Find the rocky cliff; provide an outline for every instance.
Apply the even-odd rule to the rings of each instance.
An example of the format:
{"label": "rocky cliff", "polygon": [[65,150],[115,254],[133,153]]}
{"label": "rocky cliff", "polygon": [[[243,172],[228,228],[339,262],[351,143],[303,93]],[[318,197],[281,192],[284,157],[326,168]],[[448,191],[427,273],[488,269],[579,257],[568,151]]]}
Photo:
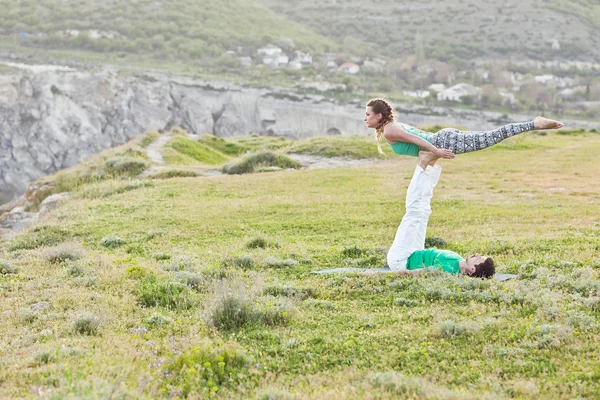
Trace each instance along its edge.
{"label": "rocky cliff", "polygon": [[[111,69],[80,70],[64,67],[19,65],[11,64],[9,72],[0,73],[0,204],[24,192],[30,182],[61,169],[71,166],[104,149],[124,143],[136,135],[148,131],[163,131],[177,125],[193,133],[210,133],[222,137],[255,133],[300,138],[317,135],[347,135],[366,134],[367,130],[362,121],[364,104],[340,105],[326,100],[323,96],[294,94],[275,89],[248,88],[228,83],[153,74],[132,75]],[[508,122],[531,118],[523,116],[503,116],[499,114],[431,108],[405,107],[400,110],[403,121],[416,125],[445,123],[463,126],[470,129],[486,129]],[[577,126],[598,128],[600,124],[578,123]]]}

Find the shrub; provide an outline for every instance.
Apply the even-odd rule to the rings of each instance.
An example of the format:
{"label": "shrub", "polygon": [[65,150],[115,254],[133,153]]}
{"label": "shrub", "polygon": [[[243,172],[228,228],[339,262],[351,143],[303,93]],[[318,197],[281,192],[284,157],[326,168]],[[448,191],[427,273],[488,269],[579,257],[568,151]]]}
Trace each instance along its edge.
{"label": "shrub", "polygon": [[119,247],[125,244],[126,242],[118,236],[109,235],[104,237],[101,240],[101,246],[110,249],[114,249]]}
{"label": "shrub", "polygon": [[268,151],[264,151],[262,152],[247,156],[236,163],[223,166],[222,172],[228,174],[243,174],[257,172],[262,168],[269,167],[276,167],[284,169],[290,168],[294,168],[296,169],[302,166],[287,156]]}
{"label": "shrub", "polygon": [[234,330],[245,326],[255,321],[256,315],[249,300],[239,295],[239,294],[228,293],[217,298],[211,317],[212,324],[219,329],[226,330]]}
{"label": "shrub", "polygon": [[265,295],[276,296],[293,297],[301,299],[316,297],[316,293],[314,289],[310,288],[296,288],[289,286],[274,286],[268,286],[264,288],[263,292]]}
{"label": "shrub", "polygon": [[152,307],[159,306],[171,309],[189,309],[195,306],[196,302],[187,288],[187,287],[179,283],[168,281],[152,276],[142,278],[136,292],[137,297],[140,304],[145,307]]}
{"label": "shrub", "polygon": [[74,322],[74,331],[79,334],[86,335],[96,335],[99,333],[100,319],[92,313],[87,312],[81,314],[77,316]]}
{"label": "shrub", "polygon": [[146,169],[148,165],[145,161],[141,160],[131,157],[115,157],[106,161],[104,165],[104,169],[109,173],[115,176],[137,176]]}
{"label": "shrub", "polygon": [[234,258],[229,257],[224,260],[224,265],[227,266],[232,266],[236,268],[246,269],[250,269],[251,268],[255,265],[255,261],[254,260],[251,256],[247,255],[241,255],[243,256],[232,257]]}
{"label": "shrub", "polygon": [[241,347],[235,343],[230,343],[220,346],[216,346],[210,343],[206,343],[182,354],[173,360],[167,367],[169,371],[173,371],[172,375],[168,376],[168,387],[173,387],[181,388],[181,396],[186,397],[192,392],[205,393],[205,391],[214,392],[219,391],[220,386],[235,385],[245,378],[249,361]]}
{"label": "shrub", "polygon": [[133,279],[137,280],[152,275],[152,273],[145,268],[138,265],[132,265],[127,268],[124,276],[128,279]]}
{"label": "shrub", "polygon": [[183,271],[190,271],[194,270],[197,263],[196,259],[192,257],[188,256],[179,255],[175,257],[169,258],[170,261],[166,263],[161,263],[162,268],[168,271],[174,272]]}
{"label": "shrub", "polygon": [[419,305],[421,303],[417,300],[404,298],[394,298],[393,303],[398,306],[407,307],[414,307]]}
{"label": "shrub", "polygon": [[159,261],[169,260],[171,259],[171,255],[167,253],[154,253],[152,257],[156,260]]}
{"label": "shrub", "polygon": [[250,249],[259,248],[265,248],[268,246],[268,242],[265,239],[258,237],[249,241],[246,245],[246,247]]}
{"label": "shrub", "polygon": [[65,270],[66,274],[73,277],[78,277],[82,276],[86,273],[85,272],[84,268],[80,265],[76,263],[70,263]]}
{"label": "shrub", "polygon": [[202,277],[197,274],[191,272],[185,271],[180,271],[175,273],[176,278],[187,286],[194,289],[199,289],[204,283]]}
{"label": "shrub", "polygon": [[10,263],[9,262],[0,260],[0,275],[15,274],[19,272],[19,268],[15,267]]}
{"label": "shrub", "polygon": [[197,177],[198,175],[197,173],[192,171],[178,170],[169,170],[167,171],[163,171],[159,173],[152,176],[152,178],[159,179],[168,179],[178,177]]}
{"label": "shrub", "polygon": [[146,319],[146,324],[151,327],[156,327],[168,325],[173,323],[173,319],[167,316],[165,316],[159,313],[155,313]]}
{"label": "shrub", "polygon": [[44,252],[44,258],[48,261],[53,264],[59,264],[68,261],[75,261],[79,260],[82,256],[82,250],[73,244],[66,243],[55,247],[46,249]]}
{"label": "shrub", "polygon": [[351,246],[349,246],[344,248],[342,251],[342,255],[345,257],[353,258],[357,258],[361,256],[366,253],[366,250],[360,249],[355,245]]}
{"label": "shrub", "polygon": [[9,247],[9,251],[14,251],[24,249],[34,249],[45,246],[52,246],[62,242],[68,239],[70,235],[67,231],[59,227],[51,226],[40,226],[35,228],[28,234],[14,242]]}
{"label": "shrub", "polygon": [[461,323],[450,320],[446,320],[437,325],[438,333],[441,337],[450,338],[460,336],[465,336],[474,333],[478,330],[478,327],[472,324]]}
{"label": "shrub", "polygon": [[267,266],[271,268],[292,268],[297,266],[298,265],[298,261],[292,259],[288,259],[282,260],[277,258],[271,257],[270,257],[265,260]]}

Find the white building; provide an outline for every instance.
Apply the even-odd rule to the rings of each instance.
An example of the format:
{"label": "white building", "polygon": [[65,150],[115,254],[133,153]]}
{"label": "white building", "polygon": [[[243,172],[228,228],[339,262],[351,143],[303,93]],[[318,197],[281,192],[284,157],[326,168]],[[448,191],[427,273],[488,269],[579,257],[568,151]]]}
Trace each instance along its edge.
{"label": "white building", "polygon": [[252,58],[250,57],[239,57],[241,67],[250,67],[252,64]]}
{"label": "white building", "polygon": [[548,74],[546,75],[539,75],[534,77],[535,81],[537,82],[545,85],[555,79],[554,75],[550,75]]}
{"label": "white building", "polygon": [[297,59],[290,61],[287,66],[289,68],[293,70],[300,70],[303,68],[303,64]]}
{"label": "white building", "polygon": [[312,56],[308,53],[304,53],[300,51],[296,51],[295,53],[297,62],[298,61],[304,65],[312,65],[313,61]]}
{"label": "white building", "polygon": [[430,96],[430,91],[424,90],[418,90],[416,91],[403,91],[403,94],[408,97],[417,98],[425,98]]}
{"label": "white building", "polygon": [[340,70],[348,74],[356,74],[360,71],[360,67],[356,64],[352,63],[345,63],[340,66]]}
{"label": "white building", "polygon": [[259,49],[258,48],[257,53],[264,56],[272,57],[280,55],[283,51],[281,48],[271,44],[269,44]]}
{"label": "white building", "polygon": [[438,84],[432,84],[428,86],[428,90],[429,89],[432,91],[438,92],[438,93],[443,91],[446,90],[446,85],[441,83],[436,83]]}
{"label": "white building", "polygon": [[459,83],[437,94],[438,101],[455,101],[460,102],[464,96],[480,97],[482,89],[472,85],[465,83]]}

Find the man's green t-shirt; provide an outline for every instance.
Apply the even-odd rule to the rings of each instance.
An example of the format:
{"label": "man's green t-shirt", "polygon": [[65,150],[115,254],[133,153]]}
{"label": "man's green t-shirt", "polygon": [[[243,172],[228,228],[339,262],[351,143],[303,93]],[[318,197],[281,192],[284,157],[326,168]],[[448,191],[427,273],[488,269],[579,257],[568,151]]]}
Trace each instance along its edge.
{"label": "man's green t-shirt", "polygon": [[412,253],[407,262],[407,270],[413,270],[432,267],[443,270],[445,272],[452,274],[456,274],[460,273],[459,262],[460,261],[465,259],[453,251],[445,250],[439,250],[431,247],[430,249],[418,250]]}

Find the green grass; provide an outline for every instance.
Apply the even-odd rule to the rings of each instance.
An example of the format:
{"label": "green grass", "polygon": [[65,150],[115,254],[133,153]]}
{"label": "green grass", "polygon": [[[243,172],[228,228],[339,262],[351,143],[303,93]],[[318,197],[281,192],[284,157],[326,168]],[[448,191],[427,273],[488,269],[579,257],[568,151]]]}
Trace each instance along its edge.
{"label": "green grass", "polygon": [[174,164],[185,164],[184,160],[191,159],[203,164],[218,165],[223,163],[229,159],[229,157],[209,145],[183,137],[178,136],[167,144],[167,148],[173,149],[179,157],[184,156],[181,158],[175,158],[170,156],[167,160]]}
{"label": "green grass", "polygon": [[[375,158],[382,157],[378,152],[377,146],[373,137],[314,137],[294,143],[290,148],[285,150],[289,153],[308,154],[329,157],[345,157],[358,159],[363,158]],[[386,140],[382,139],[382,149],[388,156],[392,153],[389,146],[384,145]]]}
{"label": "green grass", "polygon": [[[152,398],[183,394],[203,398],[221,398],[449,398],[596,398],[600,376],[596,355],[600,339],[600,184],[594,175],[599,166],[600,137],[596,134],[564,135],[525,134],[493,148],[442,162],[444,173],[436,190],[428,236],[446,241],[446,248],[465,254],[477,252],[494,256],[498,271],[519,274],[517,279],[502,283],[433,273],[415,278],[387,276],[325,276],[309,274],[312,270],[355,265],[380,266],[402,216],[405,192],[416,160],[399,156],[361,168],[280,171],[276,173],[161,180],[107,197],[79,196],[90,184],[73,188],[73,195],[26,232],[0,243],[0,260],[19,273],[0,274],[0,353],[0,398],[30,398],[32,388],[56,398]],[[66,241],[80,244],[84,250],[73,274],[68,263],[54,264],[46,258],[46,249]],[[102,239],[118,237],[122,246],[103,247]],[[266,245],[275,237],[277,246]]]}

